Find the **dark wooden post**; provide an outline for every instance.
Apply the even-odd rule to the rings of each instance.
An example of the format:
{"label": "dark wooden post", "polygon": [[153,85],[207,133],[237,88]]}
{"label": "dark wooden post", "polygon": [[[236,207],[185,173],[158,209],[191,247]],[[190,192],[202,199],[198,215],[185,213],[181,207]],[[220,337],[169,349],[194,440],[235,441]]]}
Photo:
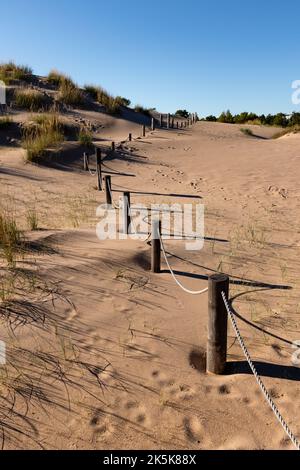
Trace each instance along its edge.
{"label": "dark wooden post", "polygon": [[160,114],[160,128],[164,127],[163,126],[163,116],[164,115]]}
{"label": "dark wooden post", "polygon": [[172,119],[172,128],[174,128],[174,116]]}
{"label": "dark wooden post", "polygon": [[222,296],[223,291],[228,299],[229,287],[229,278],[227,275],[219,274],[215,274],[210,277],[208,281],[208,330],[207,353],[207,372],[215,374],[224,374],[226,366],[227,348],[227,319],[228,315],[226,309]]}
{"label": "dark wooden post", "polygon": [[87,152],[84,152],[83,157],[83,167],[84,171],[88,171],[88,157],[86,153]]}
{"label": "dark wooden post", "polygon": [[168,114],[167,117],[167,127],[169,130],[170,126],[170,114]]}
{"label": "dark wooden post", "polygon": [[110,175],[106,175],[104,178],[105,184],[106,202],[108,205],[112,205],[112,199],[111,182],[111,177]]}
{"label": "dark wooden post", "polygon": [[177,129],[179,129],[179,122],[177,120]]}
{"label": "dark wooden post", "polygon": [[132,135],[130,132],[128,138],[129,142],[133,141],[132,140]]}
{"label": "dark wooden post", "polygon": [[125,234],[129,234],[129,230],[131,221],[130,214],[130,192],[124,192],[123,195],[123,233]]}
{"label": "dark wooden post", "polygon": [[111,145],[111,151],[114,152],[115,152],[115,142],[112,142]]}
{"label": "dark wooden post", "polygon": [[146,128],[144,124],[142,127],[142,136],[145,137],[146,135]]}
{"label": "dark wooden post", "polygon": [[97,182],[98,190],[101,191],[102,191],[102,177],[101,158],[101,150],[102,149],[96,148],[96,164],[97,178]]}
{"label": "dark wooden post", "polygon": [[155,218],[152,222],[152,231],[151,252],[151,269],[153,273],[160,273],[161,269],[161,244],[160,240],[161,228],[161,221]]}
{"label": "dark wooden post", "polygon": [[151,123],[151,130],[154,131],[155,129],[155,121],[153,117],[152,116]]}

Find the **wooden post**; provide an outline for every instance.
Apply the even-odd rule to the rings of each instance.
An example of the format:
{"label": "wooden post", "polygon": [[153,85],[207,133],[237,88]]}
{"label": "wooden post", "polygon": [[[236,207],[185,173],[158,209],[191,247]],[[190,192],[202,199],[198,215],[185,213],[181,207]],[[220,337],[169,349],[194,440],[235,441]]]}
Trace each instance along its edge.
{"label": "wooden post", "polygon": [[160,128],[164,127],[163,126],[163,116],[164,115],[160,114]]}
{"label": "wooden post", "polygon": [[154,131],[155,129],[155,121],[153,117],[152,116],[151,123],[151,130]]}
{"label": "wooden post", "polygon": [[179,122],[177,120],[177,129],[179,129]]}
{"label": "wooden post", "polygon": [[86,153],[87,152],[84,152],[83,157],[83,167],[84,171],[88,171],[88,157]]}
{"label": "wooden post", "polygon": [[101,158],[101,150],[102,149],[96,148],[96,164],[97,178],[97,182],[98,190],[101,191],[102,191],[102,177]]}
{"label": "wooden post", "polygon": [[172,128],[174,128],[174,116],[172,119]]}
{"label": "wooden post", "polygon": [[115,142],[112,142],[111,145],[111,151],[114,152],[115,152]]}
{"label": "wooden post", "polygon": [[104,178],[105,184],[106,202],[108,205],[112,205],[112,200],[111,183],[111,177],[110,175],[106,175]]}
{"label": "wooden post", "polygon": [[133,141],[132,140],[132,135],[130,132],[128,138],[129,142]]}
{"label": "wooden post", "polygon": [[146,135],[146,128],[144,124],[142,127],[142,136],[145,137]]}
{"label": "wooden post", "polygon": [[228,315],[222,296],[223,291],[228,299],[229,287],[229,278],[227,275],[219,274],[215,274],[210,277],[208,281],[208,330],[207,353],[207,372],[215,374],[224,374],[226,366],[227,348],[227,319]]}
{"label": "wooden post", "polygon": [[130,214],[130,192],[124,192],[123,195],[123,233],[125,234],[129,234],[129,230],[131,221]]}
{"label": "wooden post", "polygon": [[160,240],[161,228],[161,221],[155,218],[152,222],[152,231],[151,252],[151,269],[153,273],[160,273],[161,271],[161,244]]}
{"label": "wooden post", "polygon": [[167,127],[169,130],[170,126],[170,114],[168,114],[167,117]]}

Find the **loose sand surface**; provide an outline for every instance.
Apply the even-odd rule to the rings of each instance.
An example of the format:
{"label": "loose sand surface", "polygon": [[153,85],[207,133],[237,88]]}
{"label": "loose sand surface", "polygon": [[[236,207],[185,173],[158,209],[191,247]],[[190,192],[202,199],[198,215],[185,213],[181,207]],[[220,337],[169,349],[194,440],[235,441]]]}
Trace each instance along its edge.
{"label": "loose sand surface", "polygon": [[[8,364],[0,367],[0,446],[6,449],[291,449],[292,445],[266,402],[249,370],[231,326],[228,333],[228,358],[232,367],[226,376],[214,376],[205,374],[205,354],[207,331],[207,294],[192,296],[177,287],[163,262],[161,275],[149,271],[150,246],[142,240],[99,241],[96,236],[96,207],[105,201],[105,194],[97,191],[95,177],[82,171],[82,152],[70,141],[64,155],[52,167],[24,164],[22,148],[10,145],[0,147],[0,204],[15,212],[21,225],[25,227],[28,210],[37,212],[40,230],[26,233],[31,247],[19,266],[24,272],[24,280],[18,286],[18,296],[8,305],[0,303],[0,339],[7,341]],[[299,223],[300,219],[300,136],[271,139],[276,129],[249,125],[255,136],[245,136],[236,125],[200,122],[188,129],[148,131],[142,139],[140,125],[120,119],[103,118],[104,127],[94,136],[96,145],[105,146],[112,140],[119,142],[132,132],[135,141],[125,143],[113,154],[103,154],[105,174],[111,174],[115,201],[119,195],[118,190],[131,190],[132,203],[203,203],[205,207],[205,242],[202,251],[186,251],[184,240],[165,240],[169,261],[182,283],[188,288],[198,290],[207,287],[207,276],[219,271],[231,275],[230,295],[241,333],[272,397],[295,434],[300,437],[299,410],[300,370],[291,363],[292,341],[300,339]],[[86,111],[83,118],[96,122],[99,114]]]}

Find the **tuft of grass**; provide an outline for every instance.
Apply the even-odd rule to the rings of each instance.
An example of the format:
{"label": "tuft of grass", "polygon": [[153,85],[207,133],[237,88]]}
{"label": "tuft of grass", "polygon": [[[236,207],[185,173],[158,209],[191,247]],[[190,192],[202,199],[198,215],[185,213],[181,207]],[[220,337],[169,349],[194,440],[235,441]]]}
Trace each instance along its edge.
{"label": "tuft of grass", "polygon": [[48,102],[46,96],[40,91],[28,88],[21,88],[16,90],[14,94],[16,106],[19,108],[25,109],[31,111],[39,111],[43,109],[47,108]]}
{"label": "tuft of grass", "polygon": [[23,145],[27,152],[26,160],[32,162],[38,162],[42,159],[47,156],[49,150],[58,146],[63,140],[64,136],[62,130],[62,126],[56,113],[50,113],[35,117],[32,123],[25,127],[23,135]]}
{"label": "tuft of grass", "polygon": [[59,86],[59,94],[58,96],[60,101],[67,105],[74,106],[78,106],[82,104],[83,102],[83,94],[82,92],[73,81],[69,78],[64,78],[61,82]]}
{"label": "tuft of grass", "polygon": [[85,128],[81,128],[79,133],[78,136],[78,141],[83,145],[87,147],[93,147],[93,143],[92,134],[90,131]]}
{"label": "tuft of grass", "polygon": [[251,129],[247,128],[240,128],[240,131],[244,134],[249,136],[253,136],[253,133]]}
{"label": "tuft of grass", "polygon": [[1,80],[7,85],[8,85],[14,80],[27,80],[31,78],[33,72],[31,68],[27,66],[21,65],[17,65],[13,62],[7,62],[9,63],[4,63],[0,64],[0,80]]}
{"label": "tuft of grass", "polygon": [[275,133],[272,137],[274,139],[276,139],[288,134],[293,133],[295,134],[300,132],[300,127],[299,125],[295,125],[295,126],[288,127],[280,131]]}
{"label": "tuft of grass", "polygon": [[63,81],[68,80],[70,80],[71,79],[64,74],[56,70],[51,70],[47,78],[49,83],[50,83],[55,86],[59,87]]}
{"label": "tuft of grass", "polygon": [[14,217],[2,211],[0,214],[0,253],[10,267],[14,267],[16,263],[17,257],[21,250],[23,239],[22,232],[18,229],[16,221]]}
{"label": "tuft of grass", "polygon": [[93,85],[86,85],[85,84],[84,89],[94,100],[96,100],[98,99],[98,95],[99,87],[97,87]]}
{"label": "tuft of grass", "polygon": [[0,118],[0,130],[3,129],[5,129],[11,125],[13,121],[11,117],[7,116],[6,116],[2,118]]}
{"label": "tuft of grass", "polygon": [[139,105],[136,105],[134,109],[135,111],[135,112],[143,114],[146,116],[150,116],[151,114],[149,109],[145,108],[142,106],[138,104]]}
{"label": "tuft of grass", "polygon": [[35,209],[30,209],[27,211],[26,218],[29,229],[34,231],[37,230],[38,230],[39,220],[38,222],[38,217],[37,213]]}

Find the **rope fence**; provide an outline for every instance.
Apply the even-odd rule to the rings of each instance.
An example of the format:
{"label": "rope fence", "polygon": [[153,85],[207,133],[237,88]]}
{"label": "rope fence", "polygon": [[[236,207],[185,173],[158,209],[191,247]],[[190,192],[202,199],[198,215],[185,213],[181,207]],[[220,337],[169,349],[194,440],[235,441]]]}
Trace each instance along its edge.
{"label": "rope fence", "polygon": [[[227,323],[229,318],[239,344],[256,381],[275,416],[285,432],[297,450],[300,450],[300,443],[287,424],[270,395],[255,367],[236,322],[235,317],[229,305],[229,276],[219,274],[208,277],[208,287],[200,290],[193,290],[185,287],[177,277],[170,264],[161,233],[161,222],[157,219],[151,219],[151,230],[148,234],[147,241],[152,237],[151,244],[151,266],[152,272],[157,273],[161,272],[161,252],[172,277],[178,287],[188,294],[193,295],[201,295],[208,292],[208,331],[206,364],[207,372],[215,374],[224,374],[227,366]],[[130,204],[130,191],[123,192],[123,200],[121,206],[114,203],[111,182],[111,175],[104,177],[107,203],[116,209],[123,210],[123,231],[127,234],[131,233],[138,234]],[[96,148],[96,171],[90,168],[88,155],[84,154],[84,168],[93,176],[98,175],[98,189],[102,190],[101,157]],[[112,142],[112,151],[126,143],[133,141],[130,133],[127,139],[118,143]],[[169,113],[167,117],[167,129],[175,126],[174,120]],[[194,115],[193,119],[181,123],[181,128],[194,123],[196,119]],[[163,127],[163,118],[160,114],[160,127]],[[154,118],[152,118],[151,129],[154,130]],[[145,125],[141,134],[145,137]],[[177,129],[180,126],[177,121]]]}

